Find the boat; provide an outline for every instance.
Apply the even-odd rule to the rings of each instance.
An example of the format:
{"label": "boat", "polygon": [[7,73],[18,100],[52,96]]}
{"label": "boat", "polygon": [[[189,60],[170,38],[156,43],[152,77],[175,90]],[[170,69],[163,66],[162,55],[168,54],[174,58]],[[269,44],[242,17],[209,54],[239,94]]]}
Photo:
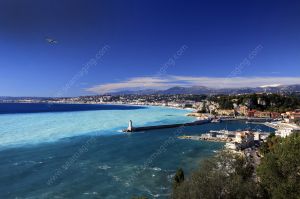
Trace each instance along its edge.
{"label": "boat", "polygon": [[212,119],[211,122],[214,123],[220,123],[222,121],[218,118],[214,119]]}

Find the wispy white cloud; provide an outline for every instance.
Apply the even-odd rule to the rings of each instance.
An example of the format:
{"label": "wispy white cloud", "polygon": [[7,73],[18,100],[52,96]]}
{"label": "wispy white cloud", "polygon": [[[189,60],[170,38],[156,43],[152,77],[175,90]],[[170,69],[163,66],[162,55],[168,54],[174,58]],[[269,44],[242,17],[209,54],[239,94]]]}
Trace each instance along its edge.
{"label": "wispy white cloud", "polygon": [[124,81],[113,83],[107,83],[94,86],[86,89],[86,91],[101,94],[109,92],[114,92],[122,90],[128,90],[151,89],[166,89],[175,86],[181,86],[185,87],[192,86],[205,86],[211,88],[230,88],[253,87],[258,87],[268,85],[283,85],[300,84],[300,77],[233,77],[229,78],[223,77],[206,77],[184,76],[174,76],[154,77],[148,76],[150,77],[135,77]]}
{"label": "wispy white cloud", "polygon": [[173,79],[184,82],[187,84],[192,85],[197,85],[206,86],[212,88],[231,88],[252,87],[259,87],[265,85],[283,85],[300,84],[300,77],[228,77],[201,77],[179,76],[171,76]]}
{"label": "wispy white cloud", "polygon": [[177,84],[173,82],[168,78],[148,77],[136,77],[125,81],[114,83],[109,83],[97,85],[90,88],[87,88],[86,91],[102,94],[102,93],[113,92],[121,90],[126,90],[151,89],[166,89],[172,86],[178,86],[181,84]]}

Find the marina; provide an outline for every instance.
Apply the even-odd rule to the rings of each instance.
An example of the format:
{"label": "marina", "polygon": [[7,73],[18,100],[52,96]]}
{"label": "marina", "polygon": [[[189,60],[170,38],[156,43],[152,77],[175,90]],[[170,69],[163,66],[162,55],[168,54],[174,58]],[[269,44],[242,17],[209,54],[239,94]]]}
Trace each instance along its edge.
{"label": "marina", "polygon": [[225,148],[235,150],[241,150],[257,145],[259,145],[261,141],[265,140],[269,135],[269,132],[251,131],[241,131],[239,130],[235,131],[221,130],[213,131],[215,130],[211,130],[207,133],[206,133],[199,135],[190,135],[178,136],[179,139],[197,140],[200,141],[221,142],[225,142]]}

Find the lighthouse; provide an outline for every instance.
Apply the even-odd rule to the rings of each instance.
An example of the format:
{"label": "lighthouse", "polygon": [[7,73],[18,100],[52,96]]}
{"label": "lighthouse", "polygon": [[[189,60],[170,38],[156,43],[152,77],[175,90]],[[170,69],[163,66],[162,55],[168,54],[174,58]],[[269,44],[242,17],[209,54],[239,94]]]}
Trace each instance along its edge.
{"label": "lighthouse", "polygon": [[132,132],[133,129],[132,120],[129,120],[129,122],[127,130],[128,132]]}

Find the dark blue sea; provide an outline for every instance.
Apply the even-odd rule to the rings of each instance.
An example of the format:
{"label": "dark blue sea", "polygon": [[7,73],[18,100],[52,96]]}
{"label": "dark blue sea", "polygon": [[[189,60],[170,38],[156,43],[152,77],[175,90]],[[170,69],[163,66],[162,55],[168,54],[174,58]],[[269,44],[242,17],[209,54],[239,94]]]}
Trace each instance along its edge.
{"label": "dark blue sea", "polygon": [[70,104],[48,103],[0,103],[0,114],[24,113],[29,113],[50,112],[61,112],[82,111],[103,110],[128,110],[141,109],[146,107],[136,106],[124,106],[126,105],[120,106],[113,105],[85,104]]}
{"label": "dark blue sea", "polygon": [[135,126],[159,124],[167,124],[192,121],[194,118],[183,116],[189,111],[158,107],[148,107],[105,105],[54,105],[48,109],[46,104],[0,104],[0,155],[0,198],[113,198],[129,198],[142,195],[151,198],[168,198],[171,191],[172,180],[177,168],[183,168],[186,175],[197,168],[201,159],[214,155],[215,151],[222,149],[224,144],[200,141],[183,140],[177,139],[177,135],[196,135],[212,130],[226,129],[230,130],[245,129],[249,128],[272,132],[273,130],[265,126],[240,122],[230,122],[218,123],[189,127],[158,130],[128,134],[121,133],[121,129],[126,128],[130,118]]}

